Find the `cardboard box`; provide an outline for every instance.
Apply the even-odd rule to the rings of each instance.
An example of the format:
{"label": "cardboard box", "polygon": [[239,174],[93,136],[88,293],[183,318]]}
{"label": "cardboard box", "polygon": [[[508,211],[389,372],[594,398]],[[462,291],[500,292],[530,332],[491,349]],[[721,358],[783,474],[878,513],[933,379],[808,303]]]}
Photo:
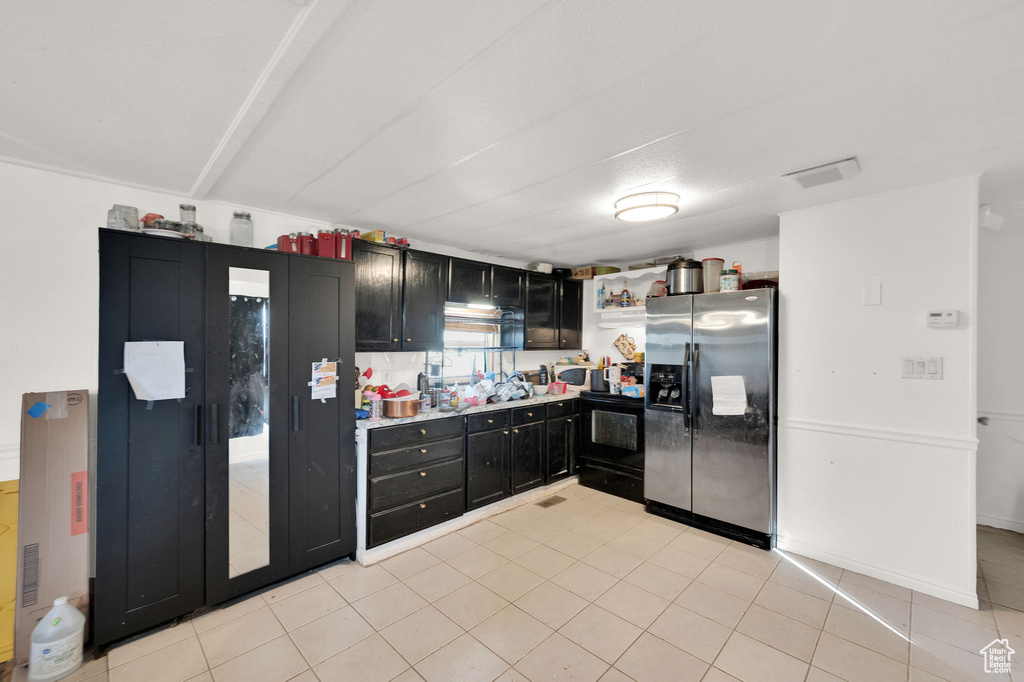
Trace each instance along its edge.
{"label": "cardboard box", "polygon": [[373,243],[384,243],[387,241],[385,232],[380,230],[375,230],[363,233],[360,238],[365,241],[369,241]]}
{"label": "cardboard box", "polygon": [[20,665],[29,662],[31,633],[37,623],[50,609],[55,598],[64,596],[88,617],[89,571],[88,433],[88,390],[24,394],[22,404],[17,599],[15,619],[15,662]]}
{"label": "cardboard box", "polygon": [[573,268],[571,273],[570,278],[580,280],[593,279],[594,275],[594,266],[587,266],[585,267],[577,267]]}

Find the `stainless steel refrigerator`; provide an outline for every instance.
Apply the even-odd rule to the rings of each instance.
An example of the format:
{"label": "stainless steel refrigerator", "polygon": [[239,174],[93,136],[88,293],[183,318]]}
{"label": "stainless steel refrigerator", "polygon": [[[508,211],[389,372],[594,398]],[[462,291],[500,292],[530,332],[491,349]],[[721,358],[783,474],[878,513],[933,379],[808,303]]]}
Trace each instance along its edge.
{"label": "stainless steel refrigerator", "polygon": [[645,477],[644,493],[649,511],[761,547],[772,548],[775,534],[776,424],[776,295],[773,289],[751,290],[654,298],[647,300],[646,319]]}

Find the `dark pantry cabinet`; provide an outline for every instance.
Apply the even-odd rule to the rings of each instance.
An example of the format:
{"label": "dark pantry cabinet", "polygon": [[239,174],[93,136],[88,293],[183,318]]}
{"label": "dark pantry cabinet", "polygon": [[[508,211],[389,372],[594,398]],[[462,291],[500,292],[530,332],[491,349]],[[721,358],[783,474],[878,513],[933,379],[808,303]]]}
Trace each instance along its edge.
{"label": "dark pantry cabinet", "polygon": [[[208,605],[213,605],[355,551],[354,425],[351,404],[342,399],[312,400],[308,384],[315,360],[337,360],[342,378],[352,368],[353,267],[347,262],[100,230],[100,336],[97,469],[97,555],[94,621],[95,642],[101,646]],[[125,341],[184,341],[187,396],[181,400],[137,401],[121,369]]]}

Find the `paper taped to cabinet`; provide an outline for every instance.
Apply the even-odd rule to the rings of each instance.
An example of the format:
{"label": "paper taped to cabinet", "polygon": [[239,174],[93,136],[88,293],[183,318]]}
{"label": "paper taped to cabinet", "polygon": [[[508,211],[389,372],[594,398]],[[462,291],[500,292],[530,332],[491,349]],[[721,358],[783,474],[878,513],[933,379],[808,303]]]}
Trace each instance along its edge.
{"label": "paper taped to cabinet", "polygon": [[312,364],[311,399],[319,399],[323,401],[329,398],[336,398],[337,383],[336,379],[337,373],[337,363],[324,361],[314,362]]}
{"label": "paper taped to cabinet", "polygon": [[744,380],[743,376],[711,376],[711,382],[713,403],[712,408],[712,414],[718,416],[744,415],[747,405],[747,398]]}
{"label": "paper taped to cabinet", "polygon": [[137,399],[148,401],[172,399],[180,399],[185,397],[185,367],[183,345],[182,341],[155,341],[151,342],[125,342],[124,347],[124,371]]}

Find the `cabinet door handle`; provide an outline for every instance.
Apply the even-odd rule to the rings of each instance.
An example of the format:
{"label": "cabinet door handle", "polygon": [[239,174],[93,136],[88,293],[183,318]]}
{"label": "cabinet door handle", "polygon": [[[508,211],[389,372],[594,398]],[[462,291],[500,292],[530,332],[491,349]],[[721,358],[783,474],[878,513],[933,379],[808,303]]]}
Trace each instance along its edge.
{"label": "cabinet door handle", "polygon": [[515,433],[519,433],[520,432],[519,429],[513,429],[514,434]]}
{"label": "cabinet door handle", "polygon": [[532,343],[535,341],[531,340],[527,340],[527,343]]}
{"label": "cabinet door handle", "polygon": [[214,445],[219,444],[219,432],[218,404],[212,404],[209,406],[210,410],[210,421],[209,425],[210,431],[209,438],[209,442]]}
{"label": "cabinet door handle", "polygon": [[504,435],[508,435],[509,433],[510,432],[506,430],[504,431],[503,432]]}
{"label": "cabinet door handle", "polygon": [[410,338],[406,338],[406,342],[412,342],[412,339]]}
{"label": "cabinet door handle", "polygon": [[424,509],[426,508],[426,504],[425,503],[422,503],[418,506],[422,509]]}
{"label": "cabinet door handle", "polygon": [[419,431],[420,431],[421,435],[426,435],[426,430],[421,428]]}
{"label": "cabinet door handle", "polygon": [[393,342],[397,342],[400,340],[397,338],[393,338]]}
{"label": "cabinet door handle", "polygon": [[567,340],[566,339],[562,339],[562,343],[567,343]]}
{"label": "cabinet door handle", "polygon": [[573,422],[572,421],[571,417],[570,419],[567,419],[568,424],[569,423]]}
{"label": "cabinet door handle", "polygon": [[291,411],[292,431],[295,432],[299,432],[299,396],[293,394],[292,399]]}
{"label": "cabinet door handle", "polygon": [[420,451],[422,454],[426,454],[427,453],[427,449],[423,448],[421,448]]}
{"label": "cabinet door handle", "polygon": [[194,438],[194,446],[202,446],[202,429],[203,405],[197,405],[195,411]]}
{"label": "cabinet door handle", "polygon": [[421,471],[420,474],[423,478],[424,477],[428,474],[424,471]]}

